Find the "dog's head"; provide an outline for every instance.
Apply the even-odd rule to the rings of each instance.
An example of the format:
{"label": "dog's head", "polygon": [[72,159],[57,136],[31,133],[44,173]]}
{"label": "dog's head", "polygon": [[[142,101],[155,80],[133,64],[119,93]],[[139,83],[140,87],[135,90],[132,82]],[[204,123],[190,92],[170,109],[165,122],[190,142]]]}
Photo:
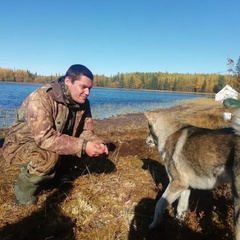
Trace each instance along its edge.
{"label": "dog's head", "polygon": [[158,148],[161,148],[165,143],[168,137],[175,132],[180,128],[182,124],[175,118],[168,113],[159,111],[160,112],[147,112],[143,114],[148,118],[149,134],[146,140],[146,143],[151,147],[158,146]]}
{"label": "dog's head", "polygon": [[154,147],[158,145],[158,139],[153,130],[154,125],[152,121],[150,113],[145,113],[145,115],[148,119],[148,122],[149,134],[146,140],[147,145],[151,147]]}

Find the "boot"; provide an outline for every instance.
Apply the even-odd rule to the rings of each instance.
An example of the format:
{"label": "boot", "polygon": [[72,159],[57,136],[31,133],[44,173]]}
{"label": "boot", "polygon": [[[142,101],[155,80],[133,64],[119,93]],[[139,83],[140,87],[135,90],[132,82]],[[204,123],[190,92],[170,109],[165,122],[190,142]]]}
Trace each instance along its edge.
{"label": "boot", "polygon": [[54,173],[50,175],[42,176],[33,175],[28,172],[27,165],[23,165],[20,169],[20,170],[14,190],[14,192],[17,203],[25,205],[34,204],[36,204],[37,200],[37,197],[33,195],[35,194],[40,184],[50,180],[54,177],[55,173],[54,171]]}

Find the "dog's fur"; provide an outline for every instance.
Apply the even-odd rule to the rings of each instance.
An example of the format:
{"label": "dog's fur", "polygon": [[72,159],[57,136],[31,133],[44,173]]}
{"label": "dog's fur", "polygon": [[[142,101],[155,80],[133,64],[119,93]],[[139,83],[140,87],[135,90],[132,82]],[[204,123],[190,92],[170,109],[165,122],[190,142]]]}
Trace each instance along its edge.
{"label": "dog's fur", "polygon": [[212,189],[224,183],[228,182],[232,183],[232,187],[234,199],[235,211],[235,225],[236,239],[240,240],[240,149],[240,122],[240,110],[235,113],[233,121],[232,128],[226,128],[214,130],[183,124],[175,118],[168,115],[170,113],[156,112],[150,112],[144,113],[148,120],[150,133],[146,141],[149,146],[157,146],[165,166],[169,179],[169,184],[162,196],[157,202],[154,215],[154,219],[148,228],[154,229],[161,223],[164,210],[168,204],[172,204],[175,200],[179,199],[177,209],[177,218],[184,219],[188,206],[188,202],[191,188],[196,189]]}

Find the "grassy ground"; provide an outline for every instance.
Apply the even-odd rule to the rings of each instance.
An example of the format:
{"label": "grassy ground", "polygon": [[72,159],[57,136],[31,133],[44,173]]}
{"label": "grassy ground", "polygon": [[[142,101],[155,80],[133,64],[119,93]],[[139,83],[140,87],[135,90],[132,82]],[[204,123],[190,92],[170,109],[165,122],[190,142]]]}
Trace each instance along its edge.
{"label": "grassy ground", "polygon": [[[157,149],[151,149],[144,143],[148,134],[147,121],[143,114],[132,114],[95,122],[96,132],[108,142],[111,143],[112,151],[107,159],[90,159],[65,161],[59,169],[61,173],[53,183],[40,190],[38,204],[34,206],[17,206],[13,197],[13,188],[18,171],[6,165],[0,150],[0,240],[7,240],[83,240],[108,240],[112,239],[127,240],[159,239],[166,240],[181,239],[188,240],[207,240],[233,239],[233,217],[232,196],[228,184],[212,191],[204,191],[194,190],[191,195],[190,206],[186,220],[181,223],[174,219],[175,205],[168,207],[164,215],[164,221],[157,231],[149,232],[148,226],[152,219],[156,202],[169,182]],[[222,119],[222,114],[225,110],[221,104],[211,99],[200,99],[188,102],[183,102],[179,105],[171,108],[161,110],[167,113],[170,111],[175,114],[184,122],[203,127],[216,128],[230,125]],[[0,134],[4,135],[4,131]]]}

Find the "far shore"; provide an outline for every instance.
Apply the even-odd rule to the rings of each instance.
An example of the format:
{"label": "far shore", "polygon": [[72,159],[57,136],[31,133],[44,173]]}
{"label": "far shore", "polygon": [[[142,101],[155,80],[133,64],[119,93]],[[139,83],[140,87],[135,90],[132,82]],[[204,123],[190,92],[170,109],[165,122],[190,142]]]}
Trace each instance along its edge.
{"label": "far shore", "polygon": [[[160,92],[173,93],[179,93],[188,94],[205,95],[213,96],[216,94],[214,93],[209,93],[199,92],[183,91],[178,91],[162,90],[145,89],[135,89],[123,88],[119,88],[103,87],[95,86],[92,88],[107,89],[114,89],[123,90],[140,91]],[[36,83],[20,82],[10,82],[0,81],[0,84],[8,83],[13,84],[24,84],[43,85],[48,83]]]}

